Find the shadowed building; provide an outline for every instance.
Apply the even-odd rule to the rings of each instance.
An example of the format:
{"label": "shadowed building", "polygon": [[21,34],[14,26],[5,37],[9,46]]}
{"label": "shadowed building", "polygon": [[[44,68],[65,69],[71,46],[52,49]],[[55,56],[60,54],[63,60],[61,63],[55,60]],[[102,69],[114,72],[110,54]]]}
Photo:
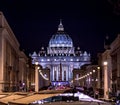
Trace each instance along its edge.
{"label": "shadowed building", "polygon": [[113,93],[116,93],[118,95],[120,92],[120,34],[118,34],[118,35],[115,39],[111,44],[111,51],[110,51],[112,62],[111,60],[112,66],[112,85]]}
{"label": "shadowed building", "polygon": [[27,56],[23,53],[25,52],[20,51],[19,46],[20,48],[20,45],[15,36],[13,32],[7,22],[2,12],[0,12],[0,91],[15,91],[19,89],[19,82],[20,80],[22,84],[23,82],[25,86],[27,84],[26,77],[27,79],[26,74],[27,66],[26,67],[27,60]]}

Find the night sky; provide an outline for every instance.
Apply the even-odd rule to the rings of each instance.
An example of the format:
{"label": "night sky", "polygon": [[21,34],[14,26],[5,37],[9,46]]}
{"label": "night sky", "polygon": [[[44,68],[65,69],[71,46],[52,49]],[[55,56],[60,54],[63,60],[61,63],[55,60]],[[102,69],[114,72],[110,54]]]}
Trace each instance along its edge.
{"label": "night sky", "polygon": [[0,11],[2,11],[6,18],[9,24],[20,44],[20,48],[24,50],[26,54],[33,53],[33,50],[34,51],[38,52],[41,48],[42,46],[47,47],[50,39],[57,31],[60,19],[62,19],[62,22],[64,26],[65,32],[72,38],[74,46],[77,47],[79,46],[83,51],[86,50],[86,51],[91,53],[92,56],[97,56],[95,55],[99,52],[103,52],[104,50],[104,40],[106,35],[108,35],[111,41],[117,37],[117,35],[120,31],[120,0],[108,0],[56,0],[0,0]]}

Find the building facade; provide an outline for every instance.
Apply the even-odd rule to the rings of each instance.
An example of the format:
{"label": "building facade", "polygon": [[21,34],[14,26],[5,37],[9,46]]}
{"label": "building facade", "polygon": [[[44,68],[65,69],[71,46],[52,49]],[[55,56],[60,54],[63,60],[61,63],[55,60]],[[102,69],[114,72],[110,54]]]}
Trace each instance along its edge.
{"label": "building facade", "polygon": [[112,61],[111,64],[112,62],[112,85],[113,93],[116,93],[117,96],[120,92],[120,81],[119,83],[120,79],[120,33],[116,38],[111,44],[111,49],[110,53]]}
{"label": "building facade", "polygon": [[[103,53],[99,54],[98,59],[99,57],[98,64],[101,68],[102,73],[100,74],[102,74],[101,77],[102,77],[101,80],[102,80],[101,83],[102,83],[100,87],[103,89],[104,89],[104,97],[106,98],[110,98],[111,96],[112,95],[108,93],[111,93],[115,95],[118,95],[120,92],[120,81],[119,83],[120,79],[120,35],[118,35],[115,40],[114,39],[112,43],[107,43],[106,43],[104,47],[105,49],[105,51]],[[108,36],[107,39],[109,39]],[[109,42],[109,40],[107,41]]]}
{"label": "building facade", "polygon": [[112,92],[112,68],[111,59],[112,61],[110,54],[111,49],[110,44],[111,44],[110,40],[108,36],[106,36],[104,42],[104,48],[106,50],[102,53],[98,53],[98,64],[100,68],[100,73],[99,71],[100,79],[100,85],[99,83],[100,89],[104,90],[104,95],[103,93],[104,96],[103,97],[107,99],[108,98],[110,98],[110,94],[108,94]]}
{"label": "building facade", "polygon": [[50,70],[50,81],[52,84],[53,85],[61,85],[70,84],[70,83],[73,79],[73,69],[78,68],[80,69],[82,65],[86,64],[90,64],[91,62],[90,63],[91,58],[90,54],[85,51],[84,52],[80,51],[80,49],[78,46],[77,51],[75,51],[75,47],[73,46],[73,42],[70,36],[64,32],[64,28],[62,23],[61,20],[59,26],[58,24],[58,29],[56,34],[52,35],[51,40],[50,38],[49,44],[46,51],[43,46],[38,54],[35,51],[31,56],[33,65],[36,61],[37,62],[44,68],[49,68]]}
{"label": "building facade", "polygon": [[[26,82],[27,77],[25,76],[26,75],[25,73],[26,71],[27,56],[23,53],[25,52],[20,51],[19,46],[20,48],[20,45],[14,34],[6,20],[2,12],[0,12],[0,91],[18,91],[19,89],[19,81],[21,81],[21,83],[25,83],[24,85],[28,84]],[[25,74],[25,75],[24,75],[22,74]],[[21,86],[23,86],[22,84]]]}

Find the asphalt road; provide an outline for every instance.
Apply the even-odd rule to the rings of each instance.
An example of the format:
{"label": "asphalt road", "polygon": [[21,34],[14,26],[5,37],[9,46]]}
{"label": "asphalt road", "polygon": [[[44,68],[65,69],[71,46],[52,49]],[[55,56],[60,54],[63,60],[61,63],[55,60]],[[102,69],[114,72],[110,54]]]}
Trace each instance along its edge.
{"label": "asphalt road", "polygon": [[[83,102],[78,101],[74,102],[59,102],[45,103],[41,105],[113,105],[114,104],[108,103],[104,103],[90,102]],[[30,104],[33,105],[39,105],[41,104]]]}

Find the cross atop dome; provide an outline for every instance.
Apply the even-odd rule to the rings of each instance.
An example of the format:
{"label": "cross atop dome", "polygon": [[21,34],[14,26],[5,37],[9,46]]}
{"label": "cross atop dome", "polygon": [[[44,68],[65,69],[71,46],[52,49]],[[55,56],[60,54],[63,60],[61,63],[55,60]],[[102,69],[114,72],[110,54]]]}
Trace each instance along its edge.
{"label": "cross atop dome", "polygon": [[60,19],[60,23],[58,27],[58,31],[64,31],[64,28],[62,24],[62,19]]}

